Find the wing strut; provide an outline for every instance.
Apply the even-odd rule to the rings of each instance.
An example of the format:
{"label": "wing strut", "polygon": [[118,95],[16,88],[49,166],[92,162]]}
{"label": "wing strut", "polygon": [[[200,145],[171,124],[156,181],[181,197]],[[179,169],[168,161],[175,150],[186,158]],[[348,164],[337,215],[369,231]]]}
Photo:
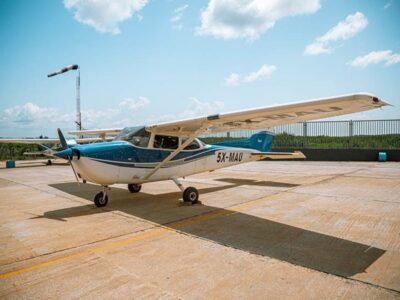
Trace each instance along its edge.
{"label": "wing strut", "polygon": [[187,140],[176,149],[162,161],[149,173],[141,178],[141,180],[147,180],[153,175],[162,167],[176,156],[182,150],[191,143],[194,139],[199,133],[199,132],[203,130],[203,128],[201,128],[193,133],[193,134],[189,136]]}

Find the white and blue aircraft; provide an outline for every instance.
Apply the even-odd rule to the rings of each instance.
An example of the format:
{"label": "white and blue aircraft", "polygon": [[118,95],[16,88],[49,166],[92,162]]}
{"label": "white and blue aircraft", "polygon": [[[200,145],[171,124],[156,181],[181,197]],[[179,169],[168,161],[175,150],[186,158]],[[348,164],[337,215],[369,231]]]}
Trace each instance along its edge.
{"label": "white and blue aircraft", "polygon": [[301,102],[284,105],[265,107],[228,113],[217,114],[178,121],[145,126],[77,131],[69,133],[81,136],[98,135],[102,137],[118,134],[113,141],[109,142],[73,146],[69,148],[60,130],[59,136],[64,149],[54,155],[69,160],[77,179],[99,184],[104,188],[94,197],[94,202],[97,207],[106,206],[108,201],[107,191],[109,186],[113,184],[127,184],[130,192],[135,193],[139,192],[143,183],[164,180],[171,180],[183,191],[183,202],[198,203],[199,194],[196,188],[183,186],[179,178],[194,174],[267,158],[305,158],[301,152],[287,153],[281,153],[271,152],[271,147],[273,135],[265,130],[253,135],[248,139],[207,145],[196,138],[200,135],[248,129],[261,130],[279,125],[325,118],[373,109],[388,105],[373,95],[364,93],[354,94]]}

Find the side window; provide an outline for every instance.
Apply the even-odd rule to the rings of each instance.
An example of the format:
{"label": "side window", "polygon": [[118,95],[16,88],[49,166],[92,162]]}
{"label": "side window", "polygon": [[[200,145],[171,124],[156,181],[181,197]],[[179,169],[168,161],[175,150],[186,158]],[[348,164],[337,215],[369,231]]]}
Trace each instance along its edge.
{"label": "side window", "polygon": [[179,139],[178,137],[170,136],[156,135],[154,138],[154,142],[153,146],[154,148],[171,149],[178,149]]}
{"label": "side window", "polygon": [[[200,146],[197,140],[196,139],[194,140],[188,145],[183,149],[185,150],[195,150],[200,148]],[[186,140],[187,139],[182,139],[182,145]]]}

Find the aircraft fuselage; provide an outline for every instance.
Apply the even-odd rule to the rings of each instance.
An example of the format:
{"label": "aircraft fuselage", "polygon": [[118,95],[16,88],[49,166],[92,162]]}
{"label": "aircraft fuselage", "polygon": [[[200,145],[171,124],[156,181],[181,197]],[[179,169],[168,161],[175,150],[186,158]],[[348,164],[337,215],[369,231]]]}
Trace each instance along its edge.
{"label": "aircraft fuselage", "polygon": [[149,179],[144,179],[160,162],[172,152],[172,150],[156,149],[142,149],[126,142],[119,141],[78,147],[79,155],[74,155],[71,162],[77,173],[82,179],[102,185],[110,185],[119,183],[126,184],[138,184],[146,182],[155,181],[168,180],[172,177],[182,177],[207,171],[210,171],[251,161],[256,159],[251,155],[258,150],[239,148],[235,148],[213,145],[205,145],[202,149],[181,151],[176,157],[167,163],[153,175]]}

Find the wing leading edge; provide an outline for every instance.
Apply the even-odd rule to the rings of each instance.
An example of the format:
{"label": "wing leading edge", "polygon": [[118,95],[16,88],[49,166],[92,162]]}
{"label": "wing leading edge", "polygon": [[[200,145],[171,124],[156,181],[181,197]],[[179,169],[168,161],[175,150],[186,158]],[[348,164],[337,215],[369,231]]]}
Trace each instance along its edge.
{"label": "wing leading edge", "polygon": [[190,119],[151,125],[146,127],[146,130],[160,134],[186,136],[190,135],[194,132],[202,130],[205,134],[248,129],[264,129],[280,125],[320,119],[364,111],[381,107],[389,104],[370,94],[363,93],[353,94],[313,100],[281,105],[257,108],[253,109],[227,113],[218,114]]}
{"label": "wing leading edge", "polygon": [[60,142],[59,139],[32,139],[28,138],[24,139],[25,138],[17,139],[11,138],[13,139],[0,139],[0,143],[7,143],[26,144],[57,144]]}
{"label": "wing leading edge", "polygon": [[[50,144],[57,145],[55,144],[60,144],[60,140],[51,138],[49,139],[37,139],[25,138],[17,139],[13,138],[11,139],[0,139],[0,143],[4,143],[25,144],[43,144],[45,145]],[[81,144],[88,143],[99,142],[104,140],[105,139],[95,137],[97,138],[83,138],[71,139],[67,140],[67,142],[69,141]],[[110,138],[106,138],[106,140],[111,140]]]}
{"label": "wing leading edge", "polygon": [[92,135],[105,137],[108,136],[115,136],[119,134],[123,129],[124,128],[109,128],[105,129],[96,129],[90,130],[72,131],[68,132],[69,134],[74,135],[81,136],[85,136]]}

